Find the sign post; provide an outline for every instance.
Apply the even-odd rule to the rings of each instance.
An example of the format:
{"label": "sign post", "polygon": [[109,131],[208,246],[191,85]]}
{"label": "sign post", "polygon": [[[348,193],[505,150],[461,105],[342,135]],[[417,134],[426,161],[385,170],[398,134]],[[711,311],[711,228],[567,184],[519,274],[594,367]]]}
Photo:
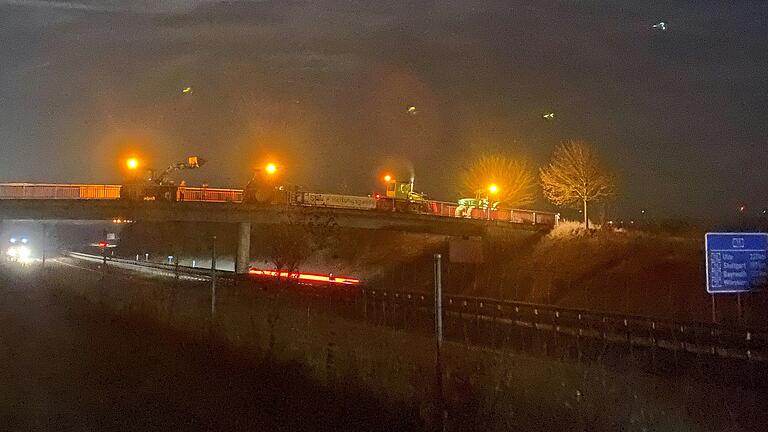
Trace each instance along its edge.
{"label": "sign post", "polygon": [[716,321],[716,315],[714,294],[737,294],[738,318],[742,319],[742,307],[741,294],[757,291],[765,287],[768,282],[768,233],[707,233],[705,236],[707,292],[712,295],[712,320]]}
{"label": "sign post", "polygon": [[443,345],[443,331],[442,290],[442,254],[434,254],[434,291],[435,325],[436,347],[436,387],[438,408],[437,413],[438,417],[437,422],[437,430],[445,432],[447,413],[445,407],[443,384],[442,347]]}
{"label": "sign post", "polygon": [[212,236],[212,248],[211,271],[211,313],[212,319],[215,315],[216,295],[217,272],[216,268],[217,266],[216,259],[217,261],[216,242],[216,236]]}
{"label": "sign post", "polygon": [[42,267],[45,267],[46,259],[47,234],[47,227],[46,223],[42,223],[42,243],[41,247],[42,257]]}

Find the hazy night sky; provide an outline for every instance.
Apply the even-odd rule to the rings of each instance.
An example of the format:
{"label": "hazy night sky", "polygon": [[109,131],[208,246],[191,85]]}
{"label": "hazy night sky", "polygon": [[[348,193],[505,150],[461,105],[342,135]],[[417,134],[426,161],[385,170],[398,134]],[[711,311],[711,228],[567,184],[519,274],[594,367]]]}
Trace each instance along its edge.
{"label": "hazy night sky", "polygon": [[[543,165],[557,142],[571,137],[591,140],[621,177],[621,195],[614,206],[617,217],[630,217],[646,207],[652,215],[733,218],[741,201],[754,213],[768,206],[768,1],[458,1],[315,0],[311,1],[222,1],[140,0],[86,1],[0,0],[0,181],[121,182],[120,157],[135,151],[160,168],[195,153],[211,162],[187,179],[214,185],[244,186],[254,166],[271,157],[284,164],[291,181],[312,190],[367,194],[377,185],[377,176],[385,166],[414,166],[418,188],[439,199],[454,200],[458,169],[479,152],[500,149]],[[660,19],[669,23],[666,33],[650,29]],[[550,109],[558,116],[551,123],[541,118]],[[419,112],[413,116],[406,110],[413,104]]]}

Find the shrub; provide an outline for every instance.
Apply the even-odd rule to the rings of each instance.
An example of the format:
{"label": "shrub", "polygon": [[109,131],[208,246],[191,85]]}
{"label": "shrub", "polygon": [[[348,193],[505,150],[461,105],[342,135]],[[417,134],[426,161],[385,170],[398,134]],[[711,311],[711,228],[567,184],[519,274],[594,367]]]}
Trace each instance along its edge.
{"label": "shrub", "polygon": [[551,230],[548,236],[550,239],[563,240],[573,238],[592,236],[600,229],[600,225],[598,225],[591,223],[589,229],[585,228],[583,222],[566,220],[561,219],[557,225]]}

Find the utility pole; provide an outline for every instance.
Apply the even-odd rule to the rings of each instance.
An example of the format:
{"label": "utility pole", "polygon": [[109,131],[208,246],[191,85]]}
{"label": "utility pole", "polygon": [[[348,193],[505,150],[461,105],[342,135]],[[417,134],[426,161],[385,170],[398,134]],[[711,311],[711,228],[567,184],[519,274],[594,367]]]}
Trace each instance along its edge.
{"label": "utility pole", "polygon": [[216,292],[217,273],[216,268],[216,236],[213,236],[212,241],[212,250],[211,273],[211,316],[215,317]]}

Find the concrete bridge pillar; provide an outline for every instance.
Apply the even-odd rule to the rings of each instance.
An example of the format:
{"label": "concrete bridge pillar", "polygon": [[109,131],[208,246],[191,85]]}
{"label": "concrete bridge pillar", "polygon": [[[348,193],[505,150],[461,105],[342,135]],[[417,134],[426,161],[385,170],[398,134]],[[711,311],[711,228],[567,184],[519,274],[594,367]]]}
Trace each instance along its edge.
{"label": "concrete bridge pillar", "polygon": [[248,274],[250,267],[250,248],[251,226],[251,222],[240,222],[238,225],[238,242],[235,263],[236,275],[244,275]]}

